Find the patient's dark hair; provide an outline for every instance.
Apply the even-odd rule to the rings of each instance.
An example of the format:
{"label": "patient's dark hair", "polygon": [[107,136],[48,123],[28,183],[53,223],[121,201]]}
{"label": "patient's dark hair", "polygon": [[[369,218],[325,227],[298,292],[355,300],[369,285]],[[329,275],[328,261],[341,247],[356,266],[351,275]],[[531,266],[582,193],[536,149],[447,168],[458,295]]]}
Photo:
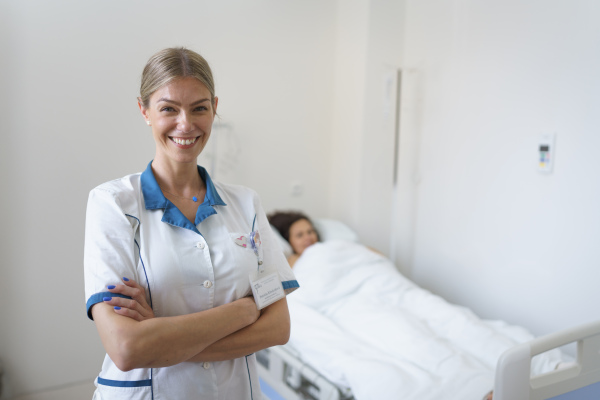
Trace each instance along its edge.
{"label": "patient's dark hair", "polygon": [[309,222],[313,227],[317,235],[317,240],[320,241],[320,236],[314,225],[310,219],[304,214],[300,212],[294,211],[283,212],[281,211],[275,211],[267,216],[268,219],[271,225],[277,229],[277,230],[285,240],[289,242],[289,230],[292,225],[296,222],[303,219]]}

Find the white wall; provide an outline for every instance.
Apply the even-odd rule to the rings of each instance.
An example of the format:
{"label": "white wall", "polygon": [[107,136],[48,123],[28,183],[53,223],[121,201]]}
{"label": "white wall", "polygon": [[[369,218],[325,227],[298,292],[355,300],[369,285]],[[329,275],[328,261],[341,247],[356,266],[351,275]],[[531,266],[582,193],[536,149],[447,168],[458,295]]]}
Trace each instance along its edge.
{"label": "white wall", "polygon": [[[143,170],[155,153],[150,133],[139,115],[136,102],[141,71],[149,55],[166,46],[183,45],[199,51],[211,62],[216,76],[219,111],[228,128],[217,144],[237,157],[221,158],[216,177],[253,187],[262,196],[265,208],[301,208],[313,215],[327,215],[328,166],[329,162],[331,118],[335,2],[314,0],[300,2],[258,1],[106,1],[96,2],[31,0],[22,2],[0,1],[0,98],[2,143],[0,150],[3,222],[2,226],[0,296],[0,354],[8,379],[7,395],[15,395],[94,378],[100,369],[103,353],[94,325],[85,316],[82,261],[85,206],[89,190],[101,182]],[[290,196],[292,181],[302,184],[303,196]],[[200,163],[212,164],[208,154],[200,157]]]}
{"label": "white wall", "polygon": [[[456,303],[468,305],[485,318],[499,318],[529,327],[536,335],[597,319],[600,248],[597,244],[600,233],[600,182],[597,178],[596,154],[600,144],[600,53],[597,48],[600,41],[600,3],[593,1],[525,1],[481,2],[476,0],[430,1],[407,1],[404,64],[407,80],[406,102],[403,152],[419,152],[412,164],[403,165],[402,215],[414,215],[412,255],[401,266],[420,284]],[[556,154],[553,174],[543,175],[536,170],[536,141],[542,132],[556,132]],[[398,225],[411,221],[397,220]]]}
{"label": "white wall", "polygon": [[370,0],[368,17],[368,44],[365,80],[366,87],[362,103],[365,117],[362,124],[363,139],[360,150],[361,170],[359,176],[359,202],[358,225],[362,242],[386,254],[391,254],[390,238],[391,232],[390,215],[392,211],[392,192],[394,185],[394,152],[396,129],[396,115],[398,82],[392,78],[397,76],[399,70],[402,65],[404,24],[405,24],[404,1]]}
{"label": "white wall", "polygon": [[337,6],[337,26],[335,62],[334,112],[330,201],[330,215],[340,219],[358,231],[362,242],[386,254],[390,252],[390,246],[394,153],[395,117],[395,89],[386,85],[386,79],[400,68],[402,59],[404,20],[404,1],[374,0],[339,0]]}
{"label": "white wall", "polygon": [[338,0],[337,5],[334,57],[334,94],[332,108],[333,121],[331,137],[331,154],[330,187],[328,193],[329,215],[343,221],[354,228],[358,228],[359,201],[360,186],[357,181],[362,163],[359,156],[362,139],[362,127],[364,119],[363,104],[365,93],[365,78],[368,24],[368,0]]}

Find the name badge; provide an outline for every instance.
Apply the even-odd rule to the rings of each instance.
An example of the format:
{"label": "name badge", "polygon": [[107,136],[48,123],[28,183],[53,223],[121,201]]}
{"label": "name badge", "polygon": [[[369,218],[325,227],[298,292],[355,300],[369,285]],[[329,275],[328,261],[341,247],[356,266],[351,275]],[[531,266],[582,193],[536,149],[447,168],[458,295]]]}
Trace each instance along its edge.
{"label": "name badge", "polygon": [[285,296],[281,282],[277,273],[272,273],[265,276],[261,276],[264,271],[263,269],[255,275],[251,273],[250,278],[250,283],[252,291],[258,310],[260,310],[281,299]]}

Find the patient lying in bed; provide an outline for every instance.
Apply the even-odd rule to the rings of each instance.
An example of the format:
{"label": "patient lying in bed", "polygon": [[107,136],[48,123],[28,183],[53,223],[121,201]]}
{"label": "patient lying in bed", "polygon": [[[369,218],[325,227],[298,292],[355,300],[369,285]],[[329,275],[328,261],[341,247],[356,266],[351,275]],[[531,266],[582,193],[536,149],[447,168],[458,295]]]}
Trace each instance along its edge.
{"label": "patient lying in bed", "polygon": [[[283,240],[284,251],[291,268],[306,249],[321,240],[319,231],[305,214],[295,211],[289,212],[274,212],[268,216],[269,222]],[[353,241],[358,239],[342,224],[329,219],[327,229],[338,231],[334,235],[338,239]],[[380,254],[377,250],[366,247],[370,250]]]}
{"label": "patient lying in bed", "polygon": [[[389,260],[359,244],[347,241],[329,241],[318,243],[319,236],[309,219],[297,213],[282,223],[272,214],[269,221],[279,230],[279,226],[289,227],[280,234],[289,241],[293,251],[289,259],[302,289],[287,299],[293,324],[289,344],[302,354],[302,359],[318,370],[331,381],[343,387],[350,387],[356,399],[384,399],[421,400],[434,399],[479,400],[493,388],[494,371],[499,356],[510,347],[534,338],[525,329],[497,321],[483,321],[468,309],[453,305],[423,289],[401,275]],[[559,351],[535,358],[531,372],[537,374],[555,369],[562,359]]]}
{"label": "patient lying in bed", "polygon": [[292,253],[287,258],[291,268],[306,248],[307,248],[319,241],[319,235],[313,224],[307,216],[299,212],[276,212],[269,215],[268,218],[271,225],[276,228],[281,237],[289,243]]}

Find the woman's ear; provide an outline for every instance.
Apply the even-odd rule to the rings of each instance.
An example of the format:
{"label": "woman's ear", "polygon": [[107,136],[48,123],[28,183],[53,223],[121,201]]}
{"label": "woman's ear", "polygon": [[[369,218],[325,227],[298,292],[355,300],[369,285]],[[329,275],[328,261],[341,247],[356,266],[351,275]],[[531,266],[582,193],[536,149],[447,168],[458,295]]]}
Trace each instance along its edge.
{"label": "woman's ear", "polygon": [[214,99],[213,112],[213,116],[215,116],[217,112],[218,101],[218,97],[216,95]]}
{"label": "woman's ear", "polygon": [[139,96],[137,99],[137,100],[140,111],[144,119],[148,125],[152,125],[151,124],[148,113],[148,109],[143,105],[142,100]]}

